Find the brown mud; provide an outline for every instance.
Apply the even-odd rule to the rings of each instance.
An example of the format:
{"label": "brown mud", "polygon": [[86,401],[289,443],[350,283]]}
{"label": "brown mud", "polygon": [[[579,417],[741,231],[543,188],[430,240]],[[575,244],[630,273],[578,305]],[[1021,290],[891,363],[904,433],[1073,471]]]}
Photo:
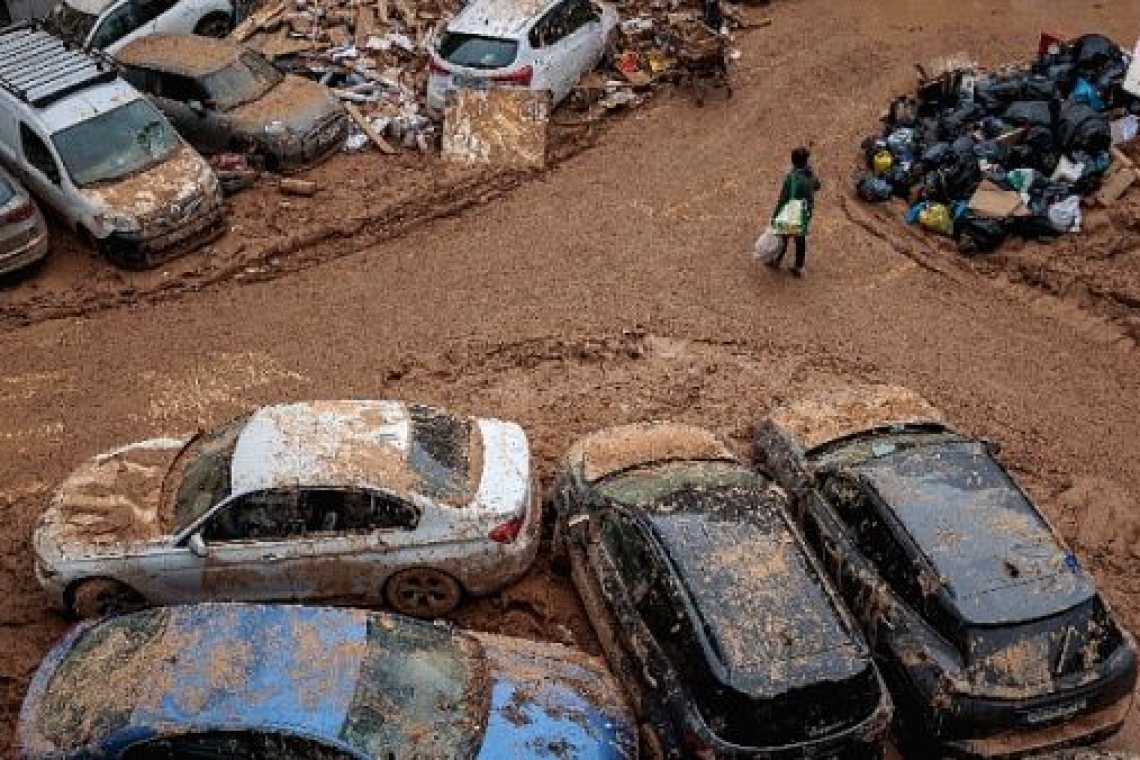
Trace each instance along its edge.
{"label": "brown mud", "polygon": [[[268,181],[232,201],[234,233],[150,273],[123,273],[90,258],[63,236],[46,266],[0,285],[0,652],[0,754],[4,754],[26,684],[41,657],[68,624],[48,609],[34,578],[29,536],[51,490],[84,459],[123,443],[222,423],[256,404],[311,398],[391,398],[423,401],[466,413],[520,421],[544,479],[580,435],[617,424],[665,418],[710,428],[745,456],[752,425],[777,404],[855,381],[914,387],[962,430],[1002,442],[1004,459],[1082,556],[1125,625],[1140,629],[1140,526],[1132,506],[1140,492],[1140,358],[1126,329],[1136,315],[1135,197],[1110,213],[1107,227],[1091,213],[1085,235],[999,254],[1040,257],[1052,291],[1012,273],[998,259],[963,259],[849,199],[851,155],[891,96],[910,87],[914,62],[965,49],[992,63],[1023,58],[1041,30],[1100,31],[1130,44],[1140,26],[1140,4],[1058,0],[962,0],[955,2],[789,0],[770,6],[773,26],[743,35],[733,98],[696,108],[688,97],[668,97],[598,130],[555,140],[568,157],[546,173],[473,174],[426,165],[421,156],[340,156],[304,175],[322,186],[312,199],[283,198]],[[810,140],[823,182],[804,281],[755,266],[747,252],[775,200],[790,148]],[[596,652],[587,620],[568,583],[540,566],[520,583],[458,613],[473,628],[578,644]],[[1140,720],[1132,716],[1110,748],[1140,750]],[[1120,253],[1082,258],[1086,250]]]}

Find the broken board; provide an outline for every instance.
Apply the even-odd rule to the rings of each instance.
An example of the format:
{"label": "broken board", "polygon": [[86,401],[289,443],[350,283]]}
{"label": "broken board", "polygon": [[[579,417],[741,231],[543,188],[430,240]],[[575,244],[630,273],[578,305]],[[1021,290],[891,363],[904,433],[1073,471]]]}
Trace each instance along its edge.
{"label": "broken board", "polygon": [[452,100],[445,109],[442,139],[442,154],[446,159],[462,163],[517,167],[542,168],[545,162],[546,134],[551,108],[549,93],[518,89],[493,88],[489,89],[459,89],[450,94]]}
{"label": "broken board", "polygon": [[1016,191],[1002,189],[987,180],[983,182],[968,203],[969,210],[978,216],[987,218],[1004,219],[1016,216],[1028,215],[1029,211],[1025,206],[1023,199]]}

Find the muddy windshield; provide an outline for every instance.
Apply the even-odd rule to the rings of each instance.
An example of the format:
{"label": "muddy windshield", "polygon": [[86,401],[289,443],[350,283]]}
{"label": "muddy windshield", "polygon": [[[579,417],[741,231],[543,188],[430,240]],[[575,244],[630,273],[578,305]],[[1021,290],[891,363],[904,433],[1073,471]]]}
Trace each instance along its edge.
{"label": "muddy windshield", "polygon": [[190,525],[231,492],[232,457],[239,436],[249,419],[247,415],[234,420],[219,430],[196,438],[180,456],[182,469],[173,507],[173,523],[179,531]]}
{"label": "muddy windshield", "polygon": [[646,505],[659,502],[682,490],[699,489],[717,490],[723,489],[755,487],[760,480],[756,474],[736,464],[727,462],[678,462],[628,471],[606,478],[597,485],[598,491],[605,497],[626,505]]}
{"label": "muddy windshield", "polygon": [[246,52],[229,65],[202,78],[201,83],[218,110],[226,111],[258,99],[283,80],[284,75],[265,59],[253,53]]}
{"label": "muddy windshield", "polygon": [[515,61],[518,44],[512,40],[457,33],[449,33],[444,35],[439,45],[439,54],[447,61],[458,66],[480,69],[497,69],[509,66]]}
{"label": "muddy windshield", "polygon": [[76,45],[82,45],[86,40],[97,19],[97,16],[80,11],[62,1],[52,9],[44,20],[43,24],[45,30],[59,37],[69,44]]}
{"label": "muddy windshield", "polygon": [[341,733],[342,738],[371,757],[405,760],[434,757],[471,758],[482,742],[489,697],[481,650],[476,642],[433,626],[415,625],[394,625],[385,618],[369,616],[367,644],[355,690]]}
{"label": "muddy windshield", "polygon": [[68,171],[76,185],[84,187],[104,181],[114,180],[146,169],[157,164],[170,155],[179,143],[178,136],[164,117],[147,101],[141,98],[54,134],[52,139]]}

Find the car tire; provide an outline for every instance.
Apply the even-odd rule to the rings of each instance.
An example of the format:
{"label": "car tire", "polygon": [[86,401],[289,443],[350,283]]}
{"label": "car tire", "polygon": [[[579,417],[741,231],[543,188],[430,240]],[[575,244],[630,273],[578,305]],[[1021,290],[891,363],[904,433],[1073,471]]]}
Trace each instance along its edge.
{"label": "car tire", "polygon": [[98,578],[79,582],[69,593],[68,608],[72,615],[79,618],[87,618],[121,614],[138,610],[146,606],[146,599],[135,590],[120,582],[104,578]]}
{"label": "car tire", "polygon": [[194,34],[200,36],[218,38],[224,38],[229,35],[233,28],[233,24],[230,17],[221,13],[212,13],[199,21],[194,30]]}
{"label": "car tire", "polygon": [[457,608],[463,597],[463,589],[459,582],[447,573],[431,568],[413,568],[396,573],[386,582],[384,594],[387,604],[396,611],[412,617],[423,618],[437,618],[448,614]]}

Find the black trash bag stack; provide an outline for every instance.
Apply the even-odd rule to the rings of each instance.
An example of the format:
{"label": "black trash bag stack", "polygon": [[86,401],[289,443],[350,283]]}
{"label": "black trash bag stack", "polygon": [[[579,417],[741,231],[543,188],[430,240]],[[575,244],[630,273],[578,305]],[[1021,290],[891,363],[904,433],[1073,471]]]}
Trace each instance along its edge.
{"label": "black trash bag stack", "polygon": [[[1131,56],[1107,37],[1091,33],[1044,52],[1027,68],[977,77],[957,71],[938,80],[921,82],[914,96],[902,96],[891,103],[880,133],[864,142],[865,171],[856,178],[857,195],[868,202],[884,202],[895,196],[911,204],[944,204],[953,212],[954,237],[963,253],[994,251],[1011,235],[1043,240],[1061,234],[1049,217],[1050,206],[1073,196],[1095,192],[1111,162],[1111,113],[1140,113],[1140,100],[1122,88]],[[968,202],[984,180],[1003,190],[1018,189],[1023,195],[1029,212],[1006,220],[977,217],[968,210]],[[1027,189],[1010,183],[1011,171],[1033,169],[1038,175]],[[1061,177],[1069,165],[1084,166],[1079,179]]]}

